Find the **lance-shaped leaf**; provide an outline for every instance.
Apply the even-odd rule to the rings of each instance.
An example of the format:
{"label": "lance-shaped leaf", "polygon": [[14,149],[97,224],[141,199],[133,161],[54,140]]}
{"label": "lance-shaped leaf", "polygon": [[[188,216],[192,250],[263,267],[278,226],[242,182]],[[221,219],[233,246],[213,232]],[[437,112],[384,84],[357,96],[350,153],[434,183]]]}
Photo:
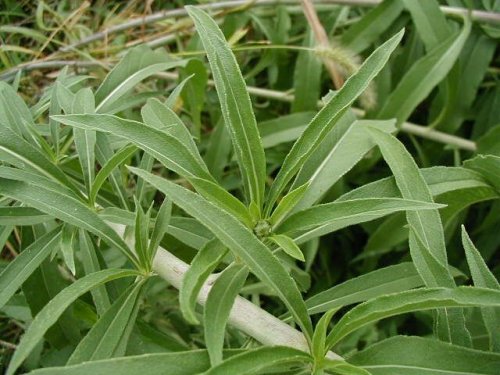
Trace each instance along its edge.
{"label": "lance-shaped leaf", "polygon": [[46,234],[34,242],[20,253],[15,259],[10,262],[0,274],[0,310],[22,285],[27,278],[28,278],[59,244],[60,234],[60,228],[57,228]]}
{"label": "lance-shaped leaf", "polygon": [[144,123],[148,125],[164,132],[167,134],[172,136],[182,142],[191,152],[199,162],[203,165],[204,163],[200,155],[197,147],[191,135],[186,127],[174,111],[166,105],[161,103],[158,99],[149,99],[146,104],[146,105],[141,108],[141,113]]}
{"label": "lance-shaped leaf", "polygon": [[422,280],[411,261],[400,264],[386,267],[379,269],[357,277],[353,278],[317,294],[306,300],[306,305],[310,314],[319,313],[349,305],[355,303],[362,302],[386,294],[404,291],[425,285]]}
{"label": "lance-shaped leaf", "polygon": [[229,130],[242,176],[247,197],[249,202],[254,202],[260,208],[263,201],[266,174],[265,157],[249,95],[246,89],[245,83],[235,58],[221,31],[213,19],[200,9],[193,7],[185,7],[193,20],[208,57],[220,102],[225,124]]}
{"label": "lance-shaped leaf", "polygon": [[33,225],[42,223],[50,219],[51,217],[42,212],[33,208],[29,207],[7,206],[9,207],[0,207],[0,226],[12,225],[19,226]]}
{"label": "lance-shaped leaf", "polygon": [[295,319],[300,326],[306,338],[311,338],[312,325],[306,310],[304,302],[296,285],[281,263],[274,257],[266,246],[247,228],[242,225],[238,220],[221,208],[209,202],[202,197],[190,191],[167,180],[135,168],[129,167],[132,172],[143,178],[155,187],[167,195],[176,204],[207,227],[226,246],[247,265],[254,274],[272,288],[292,313]]}
{"label": "lance-shaped leaf", "polygon": [[89,130],[96,130],[113,134],[126,139],[158,160],[168,168],[184,177],[189,177],[193,176],[213,180],[208,172],[206,166],[200,162],[184,144],[174,137],[159,130],[136,121],[122,119],[111,115],[97,114],[95,115],[76,115],[54,116],[57,121],[67,125]]}
{"label": "lance-shaped leaf", "polygon": [[154,259],[154,256],[164,236],[168,231],[168,227],[170,223],[172,214],[172,202],[165,199],[162,204],[158,213],[156,217],[154,226],[149,243],[148,247],[149,259]]}
{"label": "lance-shaped leaf", "polygon": [[107,374],[134,375],[140,374],[147,375],[163,375],[167,374],[184,375],[200,374],[210,368],[209,358],[206,350],[191,350],[181,352],[144,354],[83,363],[78,365],[55,367],[43,368],[35,370],[29,373],[31,375],[74,375]]}
{"label": "lance-shaped leaf", "polygon": [[122,294],[96,323],[74,350],[66,365],[73,365],[88,361],[94,361],[116,357],[124,356],[129,337],[135,322],[139,306],[140,295],[144,285],[144,279],[126,289]]}
{"label": "lance-shaped leaf", "polygon": [[453,35],[437,45],[426,55],[416,62],[405,75],[394,90],[387,99],[377,115],[377,118],[385,119],[390,118],[396,118],[399,125],[407,119],[420,102],[428,96],[432,90],[448,73],[453,66],[459,55],[470,33],[471,27],[471,20],[465,19],[464,27],[458,35]]}
{"label": "lance-shaped leaf", "polygon": [[269,368],[287,370],[291,364],[306,364],[312,362],[312,357],[308,354],[299,350],[287,347],[276,346],[274,347],[263,347],[247,351],[241,354],[236,355],[226,360],[217,366],[213,367],[205,373],[206,375],[251,374],[262,373],[262,371]]}
{"label": "lance-shaped leaf", "polygon": [[[462,227],[462,242],[473,281],[475,286],[493,289],[500,290],[500,285],[496,278],[488,268],[481,255],[471,240],[463,225]],[[498,334],[498,327],[500,327],[500,314],[498,309],[490,308],[486,307],[481,309],[482,314],[485,325],[488,331],[490,342],[490,348],[496,352],[500,352],[500,338]]]}
{"label": "lance-shaped leaf", "polygon": [[45,177],[73,190],[76,194],[80,194],[78,189],[71,183],[63,172],[50,160],[40,151],[32,145],[23,139],[8,127],[0,126],[0,160],[16,166],[20,168],[34,171]]}
{"label": "lance-shaped leaf", "polygon": [[[83,174],[84,181],[88,192],[90,191],[95,175],[95,153],[96,135],[94,130],[84,130],[76,128],[73,131],[75,144]],[[91,114],[95,112],[94,96],[90,88],[83,88],[74,95],[72,106],[72,113],[76,113]]]}
{"label": "lance-shaped leaf", "polygon": [[305,261],[304,255],[301,250],[293,240],[289,237],[285,235],[280,234],[276,234],[268,237],[268,238],[280,247],[284,252],[290,256],[303,262]]}
{"label": "lance-shaped leaf", "polygon": [[500,361],[500,355],[453,345],[429,338],[396,336],[377,343],[351,356],[347,360],[351,363],[364,368],[374,375],[412,375],[416,374],[423,375],[450,374],[485,375],[494,375],[498,373],[498,365]]}
{"label": "lance-shaped leaf", "polygon": [[96,111],[100,113],[104,113],[111,109],[113,104],[130,90],[138,83],[150,76],[156,73],[179,66],[183,66],[186,62],[185,60],[172,60],[166,52],[161,50],[153,51],[147,45],[141,45],[130,50],[125,56],[112,70],[106,77],[95,93],[97,106]]}
{"label": "lance-shaped leaf", "polygon": [[9,364],[6,374],[13,375],[22,363],[42,338],[45,333],[57,320],[64,311],[79,297],[93,288],[104,283],[121,278],[135,276],[139,276],[139,272],[131,270],[108,269],[92,274],[88,275],[78,280],[63,290],[53,299],[38,313],[22,338]]}
{"label": "lance-shaped leaf", "polygon": [[[444,232],[439,212],[437,210],[406,212],[408,224],[414,229],[410,244],[411,256],[417,270],[427,286],[442,286],[449,287],[455,284],[450,275],[445,279],[437,266],[433,268],[433,257],[445,270],[448,264],[444,238]],[[415,199],[428,202],[433,202],[432,195],[415,162],[402,143],[393,136],[372,128],[367,129],[379,147],[386,162],[389,166],[394,175],[396,183],[404,199]],[[452,340],[452,342],[463,343],[468,334],[465,327],[465,318],[457,316],[456,309],[448,325],[438,324],[438,333],[442,338]],[[445,311],[440,311],[437,316],[438,321],[448,321],[448,317]],[[426,254],[428,249],[430,256]],[[421,242],[416,241],[417,237]]]}
{"label": "lance-shaped leaf", "polygon": [[179,295],[179,300],[181,311],[185,319],[192,324],[198,324],[199,322],[194,312],[197,297],[201,288],[208,277],[215,269],[227,253],[227,248],[217,239],[209,241],[205,246],[204,245],[194,258],[183,279]]}
{"label": "lance-shaped leaf", "polygon": [[342,34],[341,39],[342,45],[346,46],[347,48],[357,54],[363,51],[379,39],[384,32],[388,29],[399,16],[403,10],[403,6],[400,1],[385,0],[379,5],[367,12],[361,19],[354,23]]}
{"label": "lance-shaped leaf", "polygon": [[269,220],[270,224],[277,227],[281,222],[296,206],[307,191],[309,187],[309,183],[306,183],[291,191],[282,198],[276,208],[273,212]]}
{"label": "lance-shaped leaf", "polygon": [[115,247],[121,251],[135,264],[135,258],[122,238],[95,213],[91,210],[83,203],[70,194],[65,189],[61,188],[56,184],[50,184],[50,182],[39,178],[38,180],[29,182],[0,179],[0,193],[17,200],[75,226],[89,231],[97,235],[110,245]]}
{"label": "lance-shaped leaf", "polygon": [[231,214],[248,227],[252,227],[253,221],[248,209],[246,208],[244,204],[226,190],[216,183],[214,183],[205,179],[195,178],[190,178],[189,180],[199,194],[205,197],[209,201],[222,208],[227,212]]}
{"label": "lance-shaped leaf", "polygon": [[126,146],[114,154],[100,170],[96,176],[91,187],[89,195],[89,201],[92,208],[94,205],[100,189],[108,177],[110,176],[114,169],[124,162],[138,150],[134,145],[130,145]]}
{"label": "lance-shaped leaf", "polygon": [[483,307],[488,306],[500,308],[500,291],[482,288],[472,287],[458,287],[453,289],[445,288],[424,288],[378,297],[357,306],[344,315],[334,327],[328,336],[327,341],[327,347],[330,348],[347,335],[361,327],[385,318],[409,312],[449,307]]}
{"label": "lance-shaped leaf", "polygon": [[222,350],[224,342],[226,325],[232,307],[236,298],[248,275],[248,271],[247,267],[241,264],[233,263],[224,270],[216,280],[209,292],[206,302],[204,312],[204,335],[212,366],[217,365],[222,362],[223,356]]}
{"label": "lance-shaped leaf", "polygon": [[[333,146],[329,147],[328,152],[322,155],[321,162],[311,170],[307,170],[310,162],[303,168],[297,178],[303,181],[305,178],[309,183],[309,187],[300,201],[295,208],[295,210],[307,208],[320,200],[336,182],[350,170],[375,146],[375,142],[365,130],[367,126],[372,126],[382,131],[389,133],[395,131],[396,129],[394,120],[357,120],[350,125]],[[297,184],[296,180],[293,185]]]}
{"label": "lance-shaped leaf", "polygon": [[291,150],[287,156],[273,184],[269,193],[267,212],[269,212],[277,199],[288,183],[298,171],[325,136],[328,133],[358,96],[362,94],[373,78],[377,75],[387,62],[391,54],[399,43],[405,31],[401,31],[375,50],[367,59],[360,68],[357,73],[351,76],[345,83],[341,89],[318,113],[309,124],[300,137],[294,144]]}
{"label": "lance-shaped leaf", "polygon": [[334,202],[315,206],[305,210],[297,212],[289,217],[278,226],[275,231],[277,233],[285,233],[295,238],[296,242],[301,243],[309,239],[323,235],[348,226],[357,224],[376,219],[389,214],[400,211],[426,210],[435,209],[444,206],[432,203],[415,200],[395,198],[367,198],[348,201]]}

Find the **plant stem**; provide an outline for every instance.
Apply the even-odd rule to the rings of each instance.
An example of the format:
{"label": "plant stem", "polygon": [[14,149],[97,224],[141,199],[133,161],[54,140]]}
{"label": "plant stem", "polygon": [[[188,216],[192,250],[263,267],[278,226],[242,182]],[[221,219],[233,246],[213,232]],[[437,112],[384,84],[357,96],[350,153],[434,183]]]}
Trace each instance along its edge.
{"label": "plant stem", "polygon": [[[291,347],[308,352],[308,345],[304,335],[300,332],[264,310],[242,297],[237,296],[232,308],[228,321],[231,325],[265,345],[282,345]],[[153,261],[153,270],[161,277],[170,284],[177,289],[181,288],[183,278],[190,266],[160,246]],[[205,304],[208,294],[215,280],[212,274],[202,287],[198,296],[197,301],[201,306]],[[124,235],[126,226],[108,222],[108,223],[116,232],[122,236]],[[343,358],[335,353],[329,352],[326,357],[333,359],[342,360]],[[131,249],[133,249],[133,237],[129,236],[124,239]]]}

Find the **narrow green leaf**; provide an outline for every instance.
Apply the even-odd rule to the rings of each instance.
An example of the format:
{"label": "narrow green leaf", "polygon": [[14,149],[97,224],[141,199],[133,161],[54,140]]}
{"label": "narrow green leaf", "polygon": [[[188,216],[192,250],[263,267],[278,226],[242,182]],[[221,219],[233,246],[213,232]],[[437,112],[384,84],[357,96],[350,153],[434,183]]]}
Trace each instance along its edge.
{"label": "narrow green leaf", "polygon": [[[101,270],[101,268],[94,245],[88,233],[85,230],[79,229],[79,247],[85,274],[89,274],[97,272]],[[102,285],[93,288],[91,292],[92,298],[96,307],[97,315],[102,316],[111,305],[106,286]]]}
{"label": "narrow green leaf", "polygon": [[124,356],[127,343],[135,321],[138,312],[140,296],[144,285],[144,279],[134,284],[128,288],[123,293],[97,322],[78,345],[74,351],[66,364],[67,366],[93,361]]}
{"label": "narrow green leaf", "polygon": [[433,375],[440,374],[459,375],[463,374],[472,375],[494,375],[498,373],[498,365],[500,361],[500,355],[453,345],[432,339],[416,337],[396,336],[377,343],[349,357],[348,361],[369,371],[374,375]]}
{"label": "narrow green leaf", "polygon": [[145,124],[154,128],[162,131],[180,141],[186,148],[190,150],[192,154],[198,161],[201,165],[205,165],[200,155],[197,147],[191,135],[186,127],[174,111],[166,105],[161,103],[158,99],[149,99],[144,107],[142,107],[141,112],[142,117]]}
{"label": "narrow green leaf", "polygon": [[327,339],[327,347],[330,348],[347,335],[361,327],[385,318],[409,312],[449,307],[483,307],[487,306],[496,307],[500,307],[500,291],[493,290],[475,287],[458,287],[453,289],[445,288],[424,288],[397,293],[378,297],[357,306],[344,315],[334,327]]}
{"label": "narrow green leaf", "polygon": [[325,349],[326,337],[328,328],[331,320],[337,309],[328,311],[324,314],[318,322],[315,328],[312,341],[311,353],[315,360],[316,367],[322,367],[319,366],[324,359],[326,351]]}
{"label": "narrow green leaf", "polygon": [[325,155],[321,155],[321,162],[311,170],[308,164],[302,168],[307,170],[305,177],[302,172],[296,178],[302,180],[306,179],[309,183],[309,187],[295,209],[295,210],[307,208],[320,200],[336,182],[350,170],[375,146],[375,142],[371,138],[365,129],[371,126],[388,133],[393,133],[396,129],[394,120],[355,120],[340,137],[336,143],[328,148],[328,153]]}
{"label": "narrow green leaf", "polygon": [[95,95],[97,106],[96,111],[100,113],[106,113],[112,105],[116,101],[132,89],[137,83],[154,74],[165,70],[184,65],[186,60],[172,60],[164,50],[152,51],[147,45],[141,45],[130,50],[120,62],[115,66],[102,83],[97,90]]}
{"label": "narrow green leaf", "polygon": [[469,169],[476,171],[482,174],[485,179],[500,193],[500,157],[493,155],[479,155],[474,158],[464,161],[464,166]]}
{"label": "narrow green leaf", "polygon": [[58,245],[60,238],[60,228],[57,228],[52,231],[44,235],[21,252],[15,259],[10,262],[0,274],[0,309],[4,306],[15,293],[22,285],[26,279],[30,276]]}
{"label": "narrow green leaf", "polygon": [[122,119],[115,116],[99,114],[97,115],[76,115],[54,116],[54,119],[68,125],[89,130],[96,130],[113,134],[126,139],[158,160],[168,168],[185,177],[189,177],[193,176],[212,180],[205,165],[200,163],[186,147],[178,139],[159,130],[136,121]]}
{"label": "narrow green leaf", "polygon": [[[414,160],[402,143],[392,136],[373,128],[366,129],[372,136],[379,147],[386,162],[389,166],[394,175],[396,183],[400,191],[403,198],[423,201],[426,202],[433,202],[432,196],[427,185]],[[436,209],[434,210],[411,212],[407,213],[407,219],[409,224],[413,226],[427,248],[431,250],[433,254],[441,264],[446,265],[447,261],[443,230],[439,213]],[[418,270],[419,265],[417,260],[414,261]]]}
{"label": "narrow green leaf", "polygon": [[287,234],[296,240],[297,243],[301,243],[309,239],[320,236],[347,226],[353,225],[376,219],[395,212],[404,211],[409,211],[432,210],[443,206],[431,203],[416,200],[396,198],[367,198],[347,201],[329,203],[315,206],[310,208],[293,214],[284,221],[275,230],[276,233],[280,233]]}
{"label": "narrow green leaf", "polygon": [[138,272],[131,270],[108,269],[92,274],[88,275],[78,280],[63,290],[53,299],[38,313],[22,338],[9,364],[6,375],[13,375],[34,348],[45,333],[57,320],[67,307],[79,297],[93,288],[104,283],[121,278],[135,276],[139,276]]}
{"label": "narrow green leaf", "polygon": [[278,226],[296,206],[307,191],[309,187],[309,183],[308,182],[291,191],[282,198],[273,212],[269,220],[270,223],[274,226]]}
{"label": "narrow green leaf", "polygon": [[270,148],[279,144],[297,140],[305,129],[316,113],[317,112],[299,112],[260,122],[258,125],[264,148]]}
{"label": "narrow green leaf", "polygon": [[39,224],[50,220],[50,216],[49,216],[38,210],[28,207],[9,206],[7,207],[0,207],[0,226],[12,225],[17,226],[22,226]]}
{"label": "narrow green leaf", "polygon": [[[322,61],[312,50],[299,51],[295,64],[293,81],[294,85],[294,100],[292,104],[292,112],[311,111],[316,111],[317,107],[317,103],[320,97],[322,65]],[[308,27],[302,45],[306,47],[313,48],[317,45],[314,33]]]}
{"label": "narrow green leaf", "polygon": [[190,6],[185,8],[193,20],[199,36],[207,53],[222,110],[224,121],[229,130],[242,176],[249,204],[252,200],[260,208],[263,202],[266,173],[265,162],[265,157],[249,95],[246,89],[245,83],[235,58],[221,31],[213,19],[200,9]]}
{"label": "narrow green leaf", "polygon": [[165,234],[167,233],[169,224],[170,224],[172,211],[172,203],[170,200],[164,199],[161,206],[156,218],[152,234],[150,240],[148,249],[149,257],[150,259],[154,259],[155,254]]}
{"label": "narrow green leaf", "polygon": [[139,202],[136,199],[135,204],[136,209],[134,227],[134,241],[135,253],[137,256],[141,265],[144,269],[149,271],[152,259],[148,258],[148,241],[149,237],[150,215],[150,211],[145,214]]}
{"label": "narrow green leaf", "polygon": [[217,366],[212,368],[205,373],[207,375],[216,375],[239,374],[239,375],[260,373],[264,370],[271,367],[275,370],[278,365],[278,369],[285,370],[291,365],[304,364],[311,362],[312,358],[307,353],[288,347],[273,346],[269,347],[263,347],[247,351],[241,354],[236,355],[226,360]]}
{"label": "narrow green leaf", "polygon": [[291,150],[287,156],[273,184],[269,193],[268,204],[266,212],[270,212],[275,202],[288,183],[297,172],[325,136],[332,128],[356,99],[367,87],[373,78],[377,75],[387,62],[390,56],[401,40],[404,30],[401,31],[379,47],[370,55],[360,68],[357,73],[350,77],[339,91],[317,114],[309,124],[300,137],[294,144]]}
{"label": "narrow green leaf", "polygon": [[293,240],[293,239],[285,235],[279,234],[274,235],[267,237],[276,244],[286,253],[290,256],[303,262],[305,261],[304,255],[301,250]]}
{"label": "narrow green leaf", "polygon": [[248,275],[248,270],[246,266],[239,264],[233,263],[224,270],[216,280],[209,292],[205,305],[204,314],[204,334],[206,346],[209,354],[212,366],[215,366],[222,362],[223,356],[222,352],[224,341],[226,324],[235,299],[244,283]]}
{"label": "narrow green leaf", "polygon": [[[443,265],[432,253],[423,242],[417,231],[410,224],[410,235],[409,242],[412,259],[419,259],[420,264],[417,269],[427,287],[442,287],[451,288],[455,287],[455,283],[448,268]],[[435,319],[435,329],[440,338],[458,345],[469,347],[473,346],[471,336],[466,326],[464,312],[460,309],[445,309],[437,312]]]}
{"label": "narrow green leaf", "polygon": [[[89,193],[95,176],[95,151],[96,135],[94,130],[84,130],[75,128],[73,131],[75,144],[83,174],[84,182]],[[84,114],[91,114],[95,112],[94,96],[90,88],[83,88],[76,93],[73,100],[71,113]]]}
{"label": "narrow green leaf", "polygon": [[355,366],[351,364],[341,360],[333,360],[326,358],[325,359],[323,364],[323,368],[332,371],[336,374],[341,375],[372,375],[372,373],[360,367]]}
{"label": "narrow green leaf", "polygon": [[348,280],[331,288],[317,294],[306,300],[306,305],[310,314],[321,313],[329,310],[336,309],[355,303],[362,302],[386,294],[404,291],[425,285],[411,261],[399,264],[382,268]]}
{"label": "narrow green leaf", "polygon": [[[438,281],[440,286],[450,287],[455,284],[451,276],[444,278],[438,266],[432,262],[433,257],[440,266],[446,271],[448,265],[444,237],[444,231],[438,210],[423,211],[410,212],[406,213],[408,223],[414,230],[410,239],[410,248],[412,259],[418,272],[422,277],[427,286],[437,286]],[[415,162],[402,143],[392,136],[373,128],[367,129],[379,147],[386,162],[395,176],[395,180],[403,198],[420,200],[433,203],[432,195]],[[460,310],[455,310],[450,320],[446,311],[438,312],[437,322],[448,322],[448,325],[438,324],[438,333],[443,339],[447,339],[453,342],[465,344],[468,336],[464,317],[460,317],[455,313]],[[421,239],[421,246],[415,239]],[[431,253],[427,257],[427,250]]]}
{"label": "narrow green leaf", "polygon": [[341,39],[342,44],[346,46],[350,50],[357,54],[364,51],[366,49],[372,44],[378,41],[381,36],[392,24],[399,16],[403,10],[403,6],[400,1],[385,0],[364,15],[361,19],[354,23],[342,34]]}
{"label": "narrow green leaf", "polygon": [[232,215],[245,225],[250,228],[253,226],[253,220],[248,210],[244,204],[226,190],[217,184],[207,180],[198,178],[190,178],[189,180],[199,194],[212,203],[223,209],[227,212]]}
{"label": "narrow green leaf", "polygon": [[109,374],[132,375],[142,374],[143,375],[164,375],[168,374],[183,375],[189,375],[198,374],[207,370],[210,366],[209,358],[206,350],[190,350],[190,351],[167,353],[157,353],[123,357],[84,363],[77,365],[58,367],[41,368],[30,372],[29,375],[70,375]]}
{"label": "narrow green leaf", "polygon": [[135,258],[122,238],[101,219],[96,213],[92,211],[85,205],[63,189],[58,189],[58,185],[52,185],[39,178],[37,182],[28,182],[0,179],[0,193],[17,200],[55,217],[68,223],[89,231],[99,236],[110,245],[118,249],[135,264]]}
{"label": "narrow green leaf", "polygon": [[201,288],[208,277],[215,269],[227,253],[227,249],[219,240],[215,239],[210,241],[198,252],[184,276],[179,295],[180,308],[184,318],[191,324],[200,324],[194,312],[197,297]]}
{"label": "narrow green leaf", "polygon": [[208,79],[208,75],[205,66],[201,60],[195,59],[191,59],[183,69],[183,75],[190,75],[191,79],[186,82],[185,91],[183,91],[182,96],[184,100],[188,105],[192,120],[194,124],[193,134],[198,139],[200,139],[201,131],[201,112],[202,112],[205,100],[205,91]]}
{"label": "narrow green leaf", "polygon": [[449,37],[451,32],[446,20],[445,16],[439,7],[439,3],[435,0],[420,1],[402,0],[402,2],[411,15],[416,28],[427,49],[430,50]]}
{"label": "narrow green leaf", "polygon": [[0,160],[4,161],[10,164],[17,166],[18,168],[31,170],[36,172],[47,178],[52,180],[72,190],[78,195],[80,195],[79,191],[68,179],[65,174],[40,151],[15,133],[9,127],[0,126]]}
{"label": "narrow green leaf", "polygon": [[129,145],[124,147],[113,155],[107,162],[100,170],[96,176],[91,187],[89,195],[89,201],[92,208],[95,204],[96,199],[100,189],[108,177],[110,176],[114,169],[127,160],[131,156],[136,152],[137,148],[133,145]]}
{"label": "narrow green leaf", "polygon": [[75,233],[75,228],[68,224],[64,224],[62,230],[60,245],[60,249],[65,263],[68,268],[73,275],[77,274],[76,273],[75,258],[73,241]]}
{"label": "narrow green leaf", "polygon": [[[466,231],[464,226],[462,226],[462,242],[473,281],[475,286],[493,289],[500,290],[500,285],[498,281],[488,268],[480,253],[474,245]],[[481,309],[483,319],[489,335],[490,343],[490,349],[497,352],[500,352],[500,338],[498,334],[498,328],[500,325],[500,316],[497,309],[485,307]]]}
{"label": "narrow green leaf", "polygon": [[236,255],[241,258],[254,274],[273,289],[290,310],[307,339],[311,337],[312,327],[311,322],[307,314],[303,300],[297,287],[288,273],[280,262],[274,257],[266,246],[248,229],[232,216],[220,208],[210,203],[200,196],[163,178],[158,177],[135,168],[129,167],[130,170],[170,197],[174,203],[198,220],[211,231]]}
{"label": "narrow green leaf", "polygon": [[459,55],[470,33],[471,27],[471,22],[466,17],[464,26],[461,32],[457,35],[453,35],[437,45],[426,55],[417,61],[404,76],[387,99],[377,115],[377,118],[385,119],[396,117],[398,125],[402,124],[410,115],[420,102],[426,98],[437,84],[443,80],[453,66]]}

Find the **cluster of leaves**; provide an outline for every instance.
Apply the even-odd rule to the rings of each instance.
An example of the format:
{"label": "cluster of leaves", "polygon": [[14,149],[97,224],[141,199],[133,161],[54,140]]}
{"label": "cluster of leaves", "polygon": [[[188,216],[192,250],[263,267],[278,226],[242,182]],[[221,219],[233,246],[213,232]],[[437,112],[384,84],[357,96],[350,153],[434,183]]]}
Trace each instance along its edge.
{"label": "cluster of leaves", "polygon": [[[479,88],[487,80],[496,45],[494,28],[474,24],[467,18],[452,22],[446,19],[435,2],[387,1],[367,12],[339,6],[325,15],[325,24],[334,33],[341,28],[339,43],[358,54],[374,49],[337,92],[330,92],[316,112],[322,88],[321,63],[307,47],[297,55],[293,85],[295,94],[289,115],[284,104],[252,103],[246,84],[264,81],[271,89],[290,85],[290,55],[271,48],[260,56],[242,54],[254,67],[243,75],[224,33],[207,13],[195,7],[186,7],[197,31],[186,48],[190,51],[205,50],[217,94],[207,90],[209,81],[203,57],[179,59],[163,51],[143,46],[132,48],[93,91],[87,76],[69,74],[66,68],[30,108],[18,94],[21,75],[11,84],[0,82],[0,244],[16,255],[0,272],[0,312],[25,331],[10,358],[4,357],[8,375],[23,367],[33,374],[118,373],[177,374],[312,373],[361,374],[450,373],[495,374],[499,365],[500,285],[486,264],[494,260],[500,240],[493,229],[499,225],[500,161],[498,137],[498,82]],[[234,303],[242,294],[271,313],[297,325],[306,340],[308,352],[285,346],[260,346],[227,324]],[[267,15],[249,11],[228,16],[222,25],[226,35],[241,38],[248,23],[254,25],[256,35],[283,45],[296,34],[286,7],[278,7],[274,24]],[[477,154],[462,162],[460,150],[409,137],[421,169],[397,135],[412,114],[440,131],[477,138]],[[188,263],[179,292],[165,287],[159,256],[165,253]],[[379,102],[360,120],[352,106],[375,83]],[[167,97],[153,77],[174,67],[180,71],[180,80]],[[216,270],[203,309],[196,306],[202,288]],[[481,253],[472,242],[463,224],[474,230]],[[313,45],[310,31],[305,32],[304,47]],[[153,90],[136,88],[147,78]],[[354,24],[344,23],[360,11],[361,18]],[[409,322],[398,315],[412,312]],[[305,23],[296,26],[303,34]]]}

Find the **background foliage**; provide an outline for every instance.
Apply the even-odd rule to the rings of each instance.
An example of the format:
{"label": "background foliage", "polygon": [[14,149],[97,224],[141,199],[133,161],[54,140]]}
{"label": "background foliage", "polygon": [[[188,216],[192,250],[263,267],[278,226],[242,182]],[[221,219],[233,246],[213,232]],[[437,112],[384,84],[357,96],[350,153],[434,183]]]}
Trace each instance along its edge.
{"label": "background foliage", "polygon": [[[317,1],[315,7],[330,44],[324,44],[298,1],[231,4],[200,2],[206,13],[187,1],[151,2],[5,1],[0,9],[0,241],[0,367],[9,374],[21,371],[36,374],[140,373],[149,374],[242,373],[430,374],[439,371],[448,373],[497,374],[500,367],[499,293],[500,91],[497,47],[500,1],[386,1],[366,7],[339,5],[334,1]],[[297,345],[270,329],[260,329],[257,315],[240,327],[234,319],[241,296],[301,331],[306,339]]]}

